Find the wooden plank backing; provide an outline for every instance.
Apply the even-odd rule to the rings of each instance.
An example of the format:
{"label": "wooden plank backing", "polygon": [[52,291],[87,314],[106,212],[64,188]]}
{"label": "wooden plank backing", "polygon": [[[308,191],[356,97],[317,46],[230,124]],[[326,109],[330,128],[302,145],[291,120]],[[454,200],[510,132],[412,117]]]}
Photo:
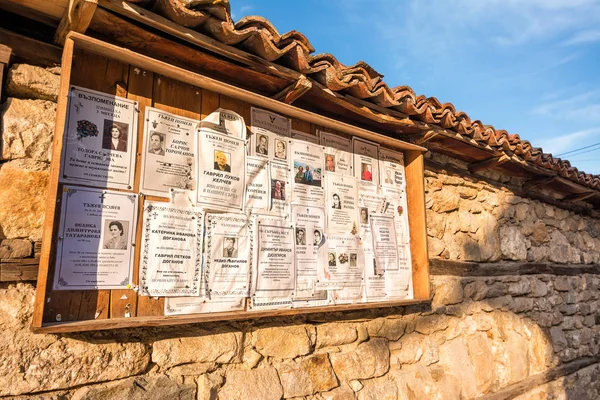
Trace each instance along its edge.
{"label": "wooden plank backing", "polygon": [[[129,76],[129,65],[93,53],[81,52],[75,52],[74,61],[71,73],[71,85],[76,85],[114,95],[124,95],[123,90],[126,90]],[[56,315],[61,314],[61,321],[76,320],[105,319],[109,317],[110,290],[98,290],[96,291],[51,291],[46,305],[47,309],[45,321],[56,321]],[[51,263],[55,262],[52,258]]]}
{"label": "wooden plank backing", "polygon": [[[154,78],[154,74],[149,71],[145,71],[135,66],[130,66],[127,98],[138,102],[138,124],[136,158],[136,172],[134,180],[134,190],[139,193],[141,157],[143,142],[143,135],[145,123],[145,108],[152,105],[152,95]],[[133,289],[120,289],[111,291],[110,310],[110,318],[133,317],[137,316],[138,298],[137,292]],[[136,251],[134,257],[133,280],[134,284],[138,284],[139,264],[139,251]],[[140,243],[141,237],[141,229],[137,229],[135,243]],[[140,199],[139,207],[142,207],[143,199]]]}

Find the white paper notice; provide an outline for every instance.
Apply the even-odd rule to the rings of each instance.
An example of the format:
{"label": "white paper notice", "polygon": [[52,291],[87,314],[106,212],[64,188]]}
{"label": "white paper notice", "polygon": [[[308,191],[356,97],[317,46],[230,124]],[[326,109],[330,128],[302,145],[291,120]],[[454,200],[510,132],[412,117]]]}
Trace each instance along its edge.
{"label": "white paper notice", "polygon": [[391,187],[396,187],[402,190],[405,188],[405,178],[404,157],[403,153],[383,148],[379,148],[379,163],[381,175],[381,185]]}
{"label": "white paper notice", "polygon": [[290,140],[291,154],[291,160],[290,165],[293,172],[293,179],[292,202],[298,204],[312,205],[316,206],[324,204],[324,192],[322,176],[323,176],[323,146],[307,143],[302,141]]}
{"label": "white paper notice", "polygon": [[259,218],[256,227],[257,242],[256,255],[256,271],[255,284],[252,291],[254,297],[282,297],[291,298],[295,287],[294,237],[294,229],[288,221],[287,225],[283,219]]}
{"label": "white paper notice", "polygon": [[304,294],[304,298],[308,295],[312,296],[317,278],[318,270],[325,265],[327,256],[326,237],[324,232],[325,222],[325,210],[321,207],[314,207],[295,205],[292,208],[292,221],[295,227],[295,235],[296,269],[297,273],[296,284],[297,291],[308,291]]}
{"label": "white paper notice", "polygon": [[238,114],[230,110],[219,108],[202,120],[199,124],[199,128],[205,132],[216,133],[227,135],[246,140],[246,127],[244,119]]}
{"label": "white paper notice", "polygon": [[164,312],[166,316],[171,315],[178,315],[200,313],[229,312],[227,311],[241,311],[245,309],[245,298],[229,299],[225,298],[212,300],[201,297],[167,297],[165,300],[165,305]]}
{"label": "white paper notice", "polygon": [[289,215],[289,210],[290,182],[290,176],[288,164],[270,163],[270,170],[271,174],[270,179],[270,213],[278,216],[285,217]]}
{"label": "white paper notice", "polygon": [[197,194],[199,203],[218,209],[229,209],[242,210],[245,190],[246,166],[246,145],[244,140],[225,135],[207,132],[201,129],[199,134],[198,173],[199,181]]}
{"label": "white paper notice", "polygon": [[354,176],[363,184],[368,184],[379,185],[379,164],[378,159],[379,147],[378,143],[370,142],[353,136],[354,169]]}
{"label": "white paper notice", "polygon": [[352,169],[353,160],[352,149],[352,143],[351,139],[322,131],[318,131],[321,140],[321,144],[325,147],[324,154],[324,171],[326,174],[332,172],[344,175],[354,176]]}
{"label": "white paper notice", "polygon": [[358,261],[358,239],[353,235],[328,235],[327,239],[328,261],[323,268],[319,268],[319,280],[317,284],[318,288],[339,289],[352,286],[356,287],[362,285],[363,273],[363,267]]}
{"label": "white paper notice", "polygon": [[329,173],[325,178],[327,193],[327,232],[331,233],[354,234],[358,232],[358,214],[357,199],[358,195],[357,180],[352,177]]}
{"label": "white paper notice", "polygon": [[395,230],[394,219],[390,216],[371,214],[370,221],[373,245],[373,249],[376,265],[375,269],[377,274],[383,274],[385,271],[398,269],[398,253]]}
{"label": "white paper notice", "polygon": [[269,169],[270,169],[268,160],[257,157],[247,156],[247,184],[245,200],[245,210],[248,210],[259,213],[266,213],[269,209],[271,191],[270,188]]}
{"label": "white paper notice", "polygon": [[203,211],[192,207],[183,208],[168,203],[154,202],[146,202],[144,208],[143,222],[142,249],[140,264],[140,294],[152,296],[200,296],[203,228]]}
{"label": "white paper notice", "polygon": [[134,177],[138,114],[136,102],[123,98],[75,86],[71,86],[69,97],[68,113],[65,127],[60,181],[66,183],[79,183],[101,187],[111,187],[125,189],[132,189]]}
{"label": "white paper notice", "polygon": [[358,198],[359,220],[361,228],[368,227],[368,231],[370,232],[370,225],[369,216],[374,213],[382,213],[385,209],[386,202],[383,193],[380,193],[377,185],[360,185]]}
{"label": "white paper notice", "polygon": [[248,217],[243,214],[226,213],[222,214],[206,214],[205,269],[205,275],[208,286],[208,293],[211,300],[225,297],[248,297],[250,286],[251,259],[253,246],[252,225]]}
{"label": "white paper notice", "polygon": [[270,160],[288,163],[288,139],[291,134],[291,119],[262,109],[251,107],[252,155],[269,159]]}
{"label": "white paper notice", "polygon": [[60,223],[59,227],[55,273],[54,290],[121,289],[131,287],[134,249],[132,244],[134,235],[137,211],[137,195],[135,194],[77,187],[65,186],[63,190]]}
{"label": "white paper notice", "polygon": [[150,107],[146,107],[145,116],[144,138],[142,152],[142,174],[140,186],[140,191],[146,194],[167,197],[171,188],[194,191],[196,187],[196,170],[194,153],[197,147],[196,140],[197,135],[195,129],[198,121],[193,119],[185,118]]}

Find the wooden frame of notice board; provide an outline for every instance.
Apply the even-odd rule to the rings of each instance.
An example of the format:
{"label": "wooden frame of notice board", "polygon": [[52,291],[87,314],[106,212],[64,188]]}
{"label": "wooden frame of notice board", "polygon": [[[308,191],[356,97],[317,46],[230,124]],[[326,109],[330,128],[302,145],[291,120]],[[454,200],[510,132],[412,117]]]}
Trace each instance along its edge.
{"label": "wooden frame of notice board", "polygon": [[[61,81],[59,94],[42,249],[32,328],[34,332],[52,333],[97,330],[142,326],[156,326],[226,320],[250,319],[264,317],[400,306],[431,301],[425,214],[423,148],[295,107],[212,79],[102,41],[73,32],[67,36],[63,52]],[[376,142],[385,147],[403,152],[405,165],[406,193],[407,198],[414,299],[393,301],[273,310],[251,310],[188,315],[164,316],[164,299],[141,296],[133,289],[103,290],[52,290],[61,207],[60,198],[64,185],[59,183],[64,131],[66,123],[69,91],[73,85],[136,101],[139,107],[137,130],[138,137],[134,185],[132,189],[116,189],[128,193],[139,193],[144,110],[147,105],[186,117],[201,119],[220,107],[237,112],[250,124],[250,106],[263,108],[292,118],[292,128],[309,132],[324,129],[334,133],[359,137]],[[134,257],[133,280],[137,284],[140,250],[138,245]],[[167,201],[167,198],[140,195],[140,202],[147,200]],[[134,243],[140,243],[142,234],[141,223],[138,224]],[[137,220],[141,221],[143,207],[138,207]]]}

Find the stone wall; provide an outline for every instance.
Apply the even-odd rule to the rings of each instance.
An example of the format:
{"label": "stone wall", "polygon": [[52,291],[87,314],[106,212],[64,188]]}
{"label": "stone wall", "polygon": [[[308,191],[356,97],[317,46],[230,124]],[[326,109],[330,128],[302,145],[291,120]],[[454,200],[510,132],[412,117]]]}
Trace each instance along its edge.
{"label": "stone wall", "polygon": [[[0,283],[0,396],[46,399],[146,398],[215,399],[410,399],[535,398],[597,399],[600,395],[598,380],[600,356],[600,274],[568,272],[571,264],[597,264],[600,251],[600,221],[535,200],[519,197],[499,185],[469,179],[467,174],[451,174],[439,169],[427,171],[427,213],[430,256],[442,259],[495,263],[542,261],[564,265],[556,272],[490,276],[439,275],[434,268],[432,279],[434,298],[430,305],[380,309],[159,328],[130,329],[63,335],[34,335],[29,331],[36,283]],[[2,163],[0,169],[0,259],[32,257],[34,242],[40,241],[58,77],[57,71],[22,65],[12,66],[6,90],[9,97],[2,107]],[[429,152],[429,161],[461,169],[464,164]]]}

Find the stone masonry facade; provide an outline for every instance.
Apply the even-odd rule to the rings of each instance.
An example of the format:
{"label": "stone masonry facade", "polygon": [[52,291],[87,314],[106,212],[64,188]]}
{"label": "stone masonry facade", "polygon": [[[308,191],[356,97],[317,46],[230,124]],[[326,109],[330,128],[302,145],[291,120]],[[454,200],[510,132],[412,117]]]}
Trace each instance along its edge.
{"label": "stone masonry facade", "polygon": [[[570,274],[531,273],[491,276],[432,275],[433,302],[425,305],[242,321],[57,335],[31,334],[30,328],[36,282],[0,282],[0,397],[47,399],[329,399],[463,399],[492,398],[553,399],[600,399],[600,275],[592,273]],[[461,162],[428,152],[428,161],[465,170],[464,175],[437,170],[426,170],[426,199],[429,253],[431,258],[487,264],[541,262],[585,268],[600,263],[600,220],[512,193],[502,185],[471,179]],[[2,106],[2,161],[0,167],[0,260],[31,258],[41,238],[59,70],[25,65],[12,65],[5,88],[8,98]],[[519,392],[511,391],[519,385],[524,386]]]}

